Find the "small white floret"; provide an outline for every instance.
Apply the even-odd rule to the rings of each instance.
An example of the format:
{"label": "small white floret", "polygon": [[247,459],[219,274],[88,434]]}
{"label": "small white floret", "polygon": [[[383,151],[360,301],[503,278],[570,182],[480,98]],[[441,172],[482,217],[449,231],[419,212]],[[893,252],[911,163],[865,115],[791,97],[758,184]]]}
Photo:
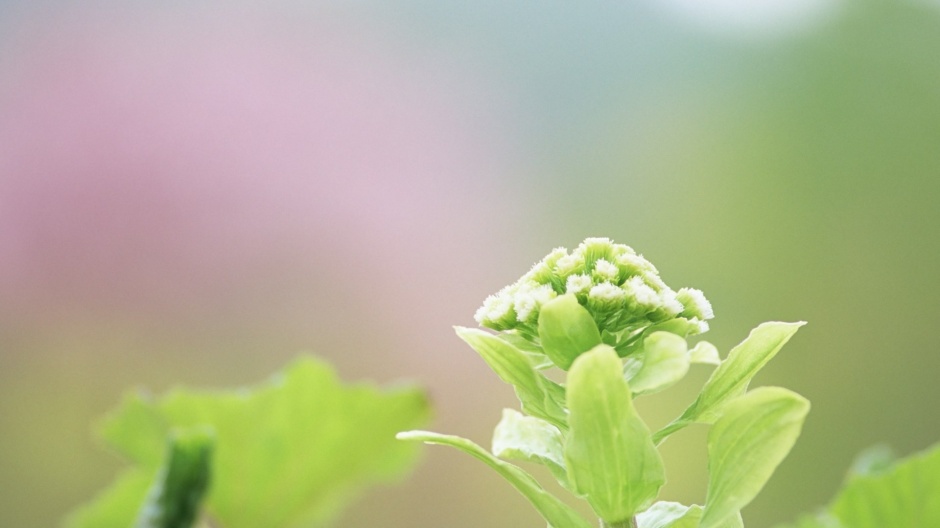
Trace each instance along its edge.
{"label": "small white floret", "polygon": [[495,324],[506,323],[513,306],[513,301],[507,290],[503,289],[498,293],[487,297],[480,308],[476,312],[474,316],[475,320],[480,324]]}
{"label": "small white floret", "polygon": [[612,244],[612,251],[613,255],[618,256],[618,257],[627,254],[635,254],[635,250],[631,247],[623,244]]}
{"label": "small white floret", "polygon": [[621,308],[627,295],[623,289],[609,282],[603,282],[592,287],[589,292],[588,297],[588,302],[590,306],[599,311],[613,311]]}
{"label": "small white floret", "polygon": [[606,237],[588,237],[580,244],[579,249],[583,248],[587,248],[595,246],[611,246],[612,243],[610,239]]}
{"label": "small white floret", "polygon": [[534,280],[538,282],[543,282],[551,275],[555,263],[560,259],[568,256],[567,250],[562,247],[554,249],[545,257],[534,265],[520,280],[523,281]]}
{"label": "small white floret", "polygon": [[584,272],[584,258],[582,254],[573,253],[570,255],[566,255],[558,259],[555,264],[555,274],[562,277],[566,277],[572,274]]}
{"label": "small white floret", "polygon": [[633,253],[625,253],[617,257],[617,264],[622,268],[630,275],[637,275],[647,273],[657,273],[656,268],[646,259],[640,255]]}
{"label": "small white floret", "polygon": [[599,277],[604,280],[613,282],[616,281],[619,275],[620,271],[618,267],[605,259],[598,259],[595,263],[594,273]]}
{"label": "small white floret", "polygon": [[598,259],[607,257],[613,254],[613,247],[609,238],[586,238],[572,253],[580,255],[593,262]]}
{"label": "small white floret", "polygon": [[628,297],[634,307],[647,311],[651,311],[660,307],[660,297],[654,289],[644,282],[643,278],[639,276],[634,276],[623,285]]}
{"label": "small white floret", "polygon": [[714,314],[712,306],[701,290],[693,288],[681,288],[678,293],[678,299],[684,306],[682,313],[683,315],[703,320],[708,320],[713,318]]}
{"label": "small white floret", "polygon": [[561,258],[568,256],[568,250],[563,247],[556,247],[543,259],[543,263],[544,262],[550,265],[554,264],[556,262]]}
{"label": "small white floret", "polygon": [[532,296],[536,301],[539,306],[546,303],[556,297],[556,293],[550,284],[545,284],[533,289],[531,293]]}
{"label": "small white floret", "polygon": [[513,308],[515,309],[518,322],[531,322],[541,306],[556,296],[556,294],[550,285],[538,285],[534,283],[526,283],[521,286],[514,296]]}
{"label": "small white floret", "polygon": [[568,276],[566,283],[566,293],[571,294],[578,294],[590,289],[593,285],[593,281],[591,277],[583,274],[577,274]]}
{"label": "small white floret", "polygon": [[667,287],[660,291],[660,300],[663,312],[671,318],[680,314],[684,308],[683,304],[678,300],[676,292]]}

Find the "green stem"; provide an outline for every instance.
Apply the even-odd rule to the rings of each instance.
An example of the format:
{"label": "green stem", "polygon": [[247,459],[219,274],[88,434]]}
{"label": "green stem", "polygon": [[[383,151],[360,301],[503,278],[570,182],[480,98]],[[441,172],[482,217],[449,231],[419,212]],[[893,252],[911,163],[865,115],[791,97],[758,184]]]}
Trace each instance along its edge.
{"label": "green stem", "polygon": [[637,528],[635,517],[631,517],[630,519],[622,521],[612,523],[608,523],[603,520],[600,520],[600,524],[601,528]]}
{"label": "green stem", "polygon": [[685,427],[691,423],[680,418],[670,423],[666,426],[652,435],[653,443],[658,446],[671,434]]}

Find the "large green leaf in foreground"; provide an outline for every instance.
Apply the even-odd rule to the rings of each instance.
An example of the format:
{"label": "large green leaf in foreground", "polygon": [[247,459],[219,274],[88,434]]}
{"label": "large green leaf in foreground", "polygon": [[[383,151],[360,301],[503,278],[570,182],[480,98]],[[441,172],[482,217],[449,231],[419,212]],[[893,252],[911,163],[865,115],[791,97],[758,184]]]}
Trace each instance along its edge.
{"label": "large green leaf in foreground", "polygon": [[576,359],[569,374],[567,389],[570,431],[565,446],[565,455],[569,482],[579,493],[584,495],[600,518],[610,523],[624,522],[652,503],[665,481],[663,462],[650,437],[650,432],[634,408],[630,389],[623,377],[621,360],[614,349],[606,345],[600,345]]}
{"label": "large green leaf in foreground", "polygon": [[101,431],[104,439],[136,464],[114,486],[71,518],[68,525],[74,528],[126,528],[132,525],[164,455],[166,438],[172,429],[205,426],[214,430],[216,440],[207,510],[218,526],[229,528],[323,526],[367,484],[392,480],[411,467],[417,453],[414,446],[395,441],[395,432],[424,424],[430,411],[423,392],[410,388],[383,391],[366,384],[343,386],[330,366],[311,358],[300,359],[274,380],[250,390],[203,392],[177,390],[156,401],[138,393],[127,398],[119,409],[107,419]]}

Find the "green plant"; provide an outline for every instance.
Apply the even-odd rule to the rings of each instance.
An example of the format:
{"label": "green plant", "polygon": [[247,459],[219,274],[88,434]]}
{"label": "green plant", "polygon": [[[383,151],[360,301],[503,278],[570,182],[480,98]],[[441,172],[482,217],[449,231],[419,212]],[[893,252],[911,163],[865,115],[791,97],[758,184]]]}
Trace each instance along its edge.
{"label": "green plant", "polygon": [[[553,528],[586,528],[593,525],[544,488],[527,472],[508,461],[529,461],[546,466],[563,487],[588,502],[604,527],[679,528],[730,528],[743,525],[739,511],[756,496],[797,439],[810,404],[802,397],[784,388],[764,387],[748,391],[749,382],[803,324],[773,322],[760,325],[722,361],[715,347],[702,340],[690,348],[687,339],[707,331],[713,308],[700,290],[685,288],[675,291],[664,283],[653,265],[629,247],[598,238],[587,240],[570,253],[562,248],[554,250],[515,283],[488,297],[475,316],[479,324],[493,331],[457,327],[457,334],[482,357],[501,379],[514,387],[523,412],[507,409],[493,434],[492,453],[466,439],[422,431],[400,432],[399,439],[452,446],[474,456],[493,468],[530,501]],[[656,500],[666,477],[657,446],[672,434],[692,423],[712,424],[708,437],[709,481],[705,504],[688,506]],[[694,362],[717,366],[695,400],[681,415],[659,431],[650,431],[634,407],[633,399],[657,393],[680,381]],[[543,373],[552,367],[568,373],[564,383],[556,383]]]}
{"label": "green plant", "polygon": [[849,473],[841,490],[831,504],[816,514],[804,516],[795,523],[777,528],[882,528],[886,527],[911,528],[931,528],[940,526],[940,443],[930,449],[902,460],[895,460],[890,450],[880,445],[860,454]]}
{"label": "green plant", "polygon": [[328,365],[311,357],[298,360],[269,382],[250,389],[207,392],[178,389],[156,400],[140,392],[129,395],[118,409],[106,418],[99,431],[104,441],[134,463],[132,467],[94,501],[73,513],[66,522],[67,528],[188,528],[198,522],[214,528],[283,528],[326,525],[367,485],[396,479],[413,465],[417,451],[394,440],[394,433],[404,427],[418,426],[427,420],[429,412],[425,393],[409,386],[383,392],[370,384],[343,385]]}

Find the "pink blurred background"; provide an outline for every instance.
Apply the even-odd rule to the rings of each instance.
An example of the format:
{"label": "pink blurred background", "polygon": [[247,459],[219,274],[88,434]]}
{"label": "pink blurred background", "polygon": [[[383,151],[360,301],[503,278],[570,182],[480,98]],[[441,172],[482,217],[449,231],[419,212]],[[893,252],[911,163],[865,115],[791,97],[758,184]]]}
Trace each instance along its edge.
{"label": "pink blurred background", "polygon": [[[0,283],[3,349],[4,510],[2,524],[46,525],[109,479],[117,464],[93,448],[89,423],[134,383],[162,389],[173,383],[223,386],[262,379],[299,351],[311,351],[331,359],[348,378],[420,379],[433,389],[468,383],[458,364],[483,373],[471,356],[434,355],[433,350],[454,349],[449,325],[467,321],[482,292],[467,287],[493,273],[478,262],[482,248],[510,243],[502,224],[526,215],[525,205],[511,203],[512,187],[499,182],[512,171],[515,147],[487,131],[510,128],[505,101],[488,81],[476,79],[432,53],[407,54],[406,44],[379,28],[329,15],[292,23],[290,13],[251,8],[220,10],[109,8],[28,13],[4,39],[4,67],[0,96]],[[40,500],[56,507],[36,512]]]}

